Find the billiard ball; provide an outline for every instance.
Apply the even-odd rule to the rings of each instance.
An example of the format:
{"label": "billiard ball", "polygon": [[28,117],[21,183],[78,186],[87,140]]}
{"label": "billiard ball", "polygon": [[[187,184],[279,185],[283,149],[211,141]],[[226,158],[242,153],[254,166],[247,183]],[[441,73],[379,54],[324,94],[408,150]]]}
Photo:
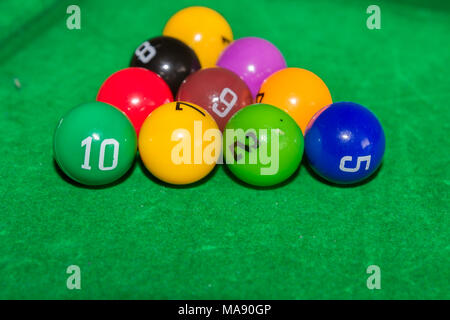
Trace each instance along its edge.
{"label": "billiard ball", "polygon": [[337,102],[320,110],[311,120],[306,130],[305,139],[305,152],[310,165],[317,174],[329,181],[338,184],[351,184],[359,182],[367,178],[374,173],[381,164],[385,149],[385,138],[382,126],[374,114],[366,108],[358,104],[350,102]]}
{"label": "billiard ball", "polygon": [[174,96],[175,96],[182,81],[190,74],[200,69],[200,63],[194,51],[188,46],[179,40],[171,37],[164,36],[160,36],[144,42],[134,51],[130,64],[131,67],[142,67],[154,72],[162,77],[164,81],[168,84]]}
{"label": "billiard ball", "polygon": [[253,104],[238,111],[228,122],[223,133],[223,152],[227,166],[234,175],[248,184],[258,186],[273,186],[286,180],[296,171],[302,159],[304,143],[302,132],[294,120],[283,110],[267,104]]}
{"label": "billiard ball", "polygon": [[264,39],[253,37],[249,37],[236,40],[225,49],[220,56],[217,62],[217,66],[229,69],[234,72],[244,80],[255,98],[261,85],[264,80],[273,73],[281,69],[286,68],[286,63],[284,58],[280,51],[271,43]]}
{"label": "billiard ball", "polygon": [[93,102],[84,104],[74,108],[61,118],[54,133],[53,143],[55,160],[63,172],[72,179],[82,184],[92,186],[112,183],[124,175],[131,167],[135,159],[137,144],[136,134],[132,125],[125,115],[113,106],[100,102]]}
{"label": "billiard ball", "polygon": [[194,73],[184,80],[178,92],[176,100],[191,102],[200,106],[207,110],[213,116],[222,131],[226,124],[233,114],[242,108],[252,103],[252,96],[250,91],[244,81],[231,71],[223,68],[215,67],[217,68],[206,68]]}
{"label": "billiard ball", "polygon": [[221,152],[221,133],[211,115],[205,110],[199,106],[191,103],[177,101],[160,106],[149,115],[142,126],[138,142],[139,153],[146,168],[157,178],[167,183],[179,185],[192,183],[202,179],[213,169]]}
{"label": "billiard ball", "polygon": [[126,68],[116,72],[106,79],[99,89],[97,96],[97,101],[104,102],[113,105],[123,112],[129,118],[133,125],[137,135],[143,122],[146,118],[154,109],[163,104],[173,101],[173,96],[169,87],[160,76],[153,72],[143,68]]}
{"label": "billiard ball", "polygon": [[332,99],[329,91],[325,83],[316,75],[308,70],[297,68],[287,68],[274,73],[264,80],[257,96],[256,101],[271,104],[280,108],[289,113],[296,121],[304,133],[307,124],[318,110],[332,103]]}
{"label": "billiard ball", "polygon": [[233,41],[233,36],[231,28],[223,16],[214,10],[206,7],[196,6],[181,9],[169,19],[164,28],[163,35],[173,37],[182,41],[191,47],[197,55],[203,68],[214,67],[218,57],[225,47]]}

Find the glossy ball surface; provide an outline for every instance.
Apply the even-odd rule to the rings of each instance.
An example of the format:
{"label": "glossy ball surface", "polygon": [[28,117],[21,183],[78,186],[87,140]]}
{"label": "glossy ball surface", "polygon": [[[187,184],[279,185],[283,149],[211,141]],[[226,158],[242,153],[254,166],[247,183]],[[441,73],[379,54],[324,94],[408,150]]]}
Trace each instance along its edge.
{"label": "glossy ball surface", "polygon": [[179,90],[176,100],[191,102],[200,106],[207,110],[213,116],[222,131],[228,121],[234,113],[246,106],[252,104],[252,96],[250,91],[244,81],[239,78],[236,74],[229,70],[217,67],[203,69],[191,75],[184,81]]}
{"label": "glossy ball surface", "polygon": [[325,83],[316,75],[308,70],[297,68],[287,68],[276,72],[267,78],[262,85],[255,101],[259,102],[271,104],[289,113],[296,121],[304,133],[308,123],[317,111],[326,106],[332,103],[331,95]]}
{"label": "glossy ball surface", "polygon": [[146,168],[156,177],[165,182],[178,185],[194,183],[207,175],[215,166],[221,150],[221,134],[213,118],[201,107],[191,103],[183,102],[172,102],[159,107],[146,119],[142,127],[138,143],[140,156]]}
{"label": "glossy ball surface", "polygon": [[306,129],[305,140],[305,151],[310,165],[316,173],[327,180],[337,184],[351,184],[359,182],[367,178],[374,173],[381,164],[385,149],[385,137],[383,129],[379,121],[373,113],[366,108],[358,104],[350,102],[337,102],[321,110],[315,115]]}
{"label": "glossy ball surface", "polygon": [[129,118],[133,125],[137,135],[139,135],[140,127],[148,115],[156,108],[163,104],[173,101],[173,96],[169,87],[160,76],[153,72],[143,68],[136,68],[126,68],[116,72],[106,79],[100,88],[97,97],[97,101],[105,102],[114,106],[123,112]]}
{"label": "glossy ball surface", "polygon": [[131,167],[135,159],[137,144],[136,134],[131,124],[124,114],[112,106],[101,102],[94,102],[81,105],[71,110],[61,118],[55,131],[53,144],[55,160],[63,172],[72,179],[82,184],[93,186],[109,184],[122,177]]}
{"label": "glossy ball surface", "polygon": [[252,94],[253,98],[255,98],[262,83],[265,79],[273,73],[281,69],[286,68],[286,62],[281,52],[271,43],[265,39],[253,37],[248,37],[236,40],[225,49],[220,56],[217,62],[217,66],[229,69],[241,77],[248,86]]}
{"label": "glossy ball surface", "polygon": [[130,67],[142,67],[154,72],[163,78],[163,79],[169,86],[174,96],[175,96],[182,81],[192,73],[200,69],[200,63],[194,51],[188,46],[179,40],[171,37],[164,36],[160,36],[144,42],[135,50],[130,63]]}
{"label": "glossy ball surface", "polygon": [[304,143],[302,132],[294,120],[285,112],[273,106],[265,104],[253,104],[238,111],[230,120],[226,126],[223,136],[223,153],[228,167],[233,174],[241,180],[249,184],[257,186],[270,186],[278,184],[289,178],[297,169],[302,159]]}
{"label": "glossy ball surface", "polygon": [[194,50],[198,57],[203,68],[212,67],[214,66],[220,53],[233,41],[233,34],[230,26],[223,16],[214,10],[206,7],[196,6],[181,9],[171,17],[166,24],[163,31],[163,35],[176,38],[184,42]]}

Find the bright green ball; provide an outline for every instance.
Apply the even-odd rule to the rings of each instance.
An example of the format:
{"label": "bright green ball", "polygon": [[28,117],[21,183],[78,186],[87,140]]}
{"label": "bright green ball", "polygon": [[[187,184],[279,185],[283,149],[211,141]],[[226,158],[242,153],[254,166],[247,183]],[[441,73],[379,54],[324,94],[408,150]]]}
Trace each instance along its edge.
{"label": "bright green ball", "polygon": [[223,150],[225,161],[233,174],[246,183],[257,186],[271,186],[282,182],[291,176],[296,170],[301,162],[304,146],[303,135],[301,130],[293,119],[284,111],[276,107],[266,104],[253,104],[238,111],[227,123],[223,136]]}
{"label": "bright green ball", "polygon": [[111,183],[123,176],[131,167],[135,158],[137,146],[137,138],[133,126],[124,114],[113,106],[100,102],[93,102],[84,104],[74,108],[61,118],[54,134],[54,156],[61,170],[72,179],[82,184],[89,185],[103,185]]}

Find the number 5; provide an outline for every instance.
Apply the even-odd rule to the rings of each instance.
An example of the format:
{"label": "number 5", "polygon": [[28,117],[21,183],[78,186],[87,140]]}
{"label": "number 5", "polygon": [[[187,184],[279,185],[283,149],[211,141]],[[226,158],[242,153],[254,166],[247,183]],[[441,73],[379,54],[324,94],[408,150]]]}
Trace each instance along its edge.
{"label": "number 5", "polygon": [[341,158],[339,169],[344,172],[355,172],[359,171],[360,167],[360,165],[364,160],[366,163],[365,169],[366,171],[369,169],[370,165],[371,155],[367,155],[369,156],[361,156],[357,157],[357,164],[355,168],[349,168],[345,166],[346,162],[348,161],[352,161],[352,156],[345,156]]}

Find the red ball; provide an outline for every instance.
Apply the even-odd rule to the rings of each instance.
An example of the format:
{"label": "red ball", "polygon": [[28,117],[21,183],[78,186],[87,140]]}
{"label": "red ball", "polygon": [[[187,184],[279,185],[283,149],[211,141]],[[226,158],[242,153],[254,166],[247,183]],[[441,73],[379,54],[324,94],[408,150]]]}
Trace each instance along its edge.
{"label": "red ball", "polygon": [[173,96],[169,87],[160,76],[153,72],[143,68],[138,68],[133,67],[126,68],[116,72],[106,79],[100,88],[97,97],[97,101],[108,103],[116,107],[124,113],[132,123],[138,136],[142,124],[149,114],[155,109],[161,105],[173,101]]}
{"label": "red ball", "polygon": [[183,82],[179,89],[176,100],[190,102],[199,105],[209,112],[214,118],[222,132],[228,121],[237,111],[246,106],[252,104],[252,95],[249,89],[243,80],[233,72],[223,68],[216,67],[203,69],[192,74],[187,78]]}

